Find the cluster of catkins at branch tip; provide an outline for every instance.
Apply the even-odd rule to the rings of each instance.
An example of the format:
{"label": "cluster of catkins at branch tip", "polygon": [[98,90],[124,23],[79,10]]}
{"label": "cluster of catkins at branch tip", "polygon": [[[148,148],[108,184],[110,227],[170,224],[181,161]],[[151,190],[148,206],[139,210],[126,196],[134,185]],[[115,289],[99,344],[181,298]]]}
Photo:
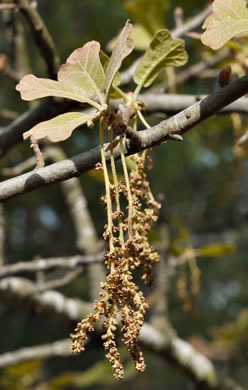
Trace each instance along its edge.
{"label": "cluster of catkins at branch tip", "polygon": [[[107,244],[104,258],[108,271],[106,282],[101,284],[102,291],[99,300],[94,302],[94,314],[90,313],[87,317],[78,324],[72,337],[73,345],[72,352],[79,352],[84,350],[84,344],[88,337],[87,333],[94,331],[94,324],[101,316],[105,316],[104,328],[105,332],[102,336],[106,353],[114,371],[114,376],[118,379],[123,379],[124,372],[115,340],[118,327],[120,325],[123,337],[122,339],[135,363],[136,370],[141,373],[145,368],[144,359],[137,342],[144,320],[144,316],[148,307],[143,294],[133,280],[133,272],[136,268],[142,271],[142,278],[147,285],[152,285],[152,275],[151,270],[153,265],[159,263],[159,257],[157,253],[149,244],[147,236],[151,228],[151,224],[157,220],[160,206],[153,198],[144,168],[145,159],[144,155],[134,155],[132,159],[135,167],[129,174],[129,183],[115,180],[113,184],[109,183],[111,201],[109,206],[107,195],[102,198],[105,209],[111,207],[111,224],[105,225],[105,230],[103,236]],[[123,213],[120,207],[120,197],[124,197],[128,205]],[[102,165],[98,164],[96,169],[103,169]],[[112,172],[116,178],[116,172]]]}

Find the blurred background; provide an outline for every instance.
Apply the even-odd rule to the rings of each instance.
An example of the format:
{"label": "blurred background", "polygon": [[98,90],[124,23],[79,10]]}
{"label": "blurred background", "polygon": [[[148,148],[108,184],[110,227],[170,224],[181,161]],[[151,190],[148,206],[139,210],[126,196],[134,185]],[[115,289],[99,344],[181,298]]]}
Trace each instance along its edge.
{"label": "blurred background", "polygon": [[[248,389],[247,350],[248,311],[247,306],[248,223],[248,162],[245,146],[242,150],[236,146],[237,137],[247,129],[247,118],[238,114],[222,114],[209,119],[186,134],[183,142],[170,142],[155,148],[151,153],[153,168],[148,174],[154,196],[162,201],[161,217],[149,236],[153,244],[160,250],[166,233],[172,255],[177,256],[188,248],[197,249],[192,263],[179,266],[171,277],[168,304],[169,318],[174,329],[180,337],[190,342],[197,349],[214,361],[219,372],[238,380],[244,387]],[[111,388],[150,389],[192,389],[192,382],[173,366],[156,356],[144,351],[147,368],[144,374],[137,375],[125,349],[120,347],[126,369],[125,381],[118,383],[114,380],[100,340],[96,339],[81,356],[30,361],[3,369],[0,378],[0,388],[5,389],[107,389]],[[60,183],[18,196],[1,205],[5,228],[4,250],[2,256],[2,265],[42,258],[78,255],[75,229]],[[127,20],[137,24],[143,20],[143,26],[150,35],[149,25],[138,12],[134,12],[132,6],[140,7],[139,1],[103,0],[53,0],[41,0],[36,2],[40,14],[54,40],[62,64],[72,51],[93,39],[99,41],[103,50],[108,53],[112,38],[116,36]],[[32,73],[39,77],[48,77],[45,63],[37,48],[24,18],[7,10],[0,12],[0,63],[7,57],[13,75],[0,68],[0,120],[1,132],[22,113],[38,104],[23,102],[15,88],[18,78],[27,73]],[[11,302],[0,299],[0,353],[66,338],[74,330],[75,322],[44,315],[17,302]],[[103,247],[102,235],[106,217],[99,198],[104,194],[104,179],[94,171],[90,171],[79,178],[88,205],[88,209],[99,239],[99,248]],[[242,67],[237,65],[234,48],[228,48],[232,51],[229,57],[217,64],[207,72],[172,88],[169,92],[181,94],[206,94],[218,89],[217,79],[219,70],[227,63],[233,63],[234,78],[242,75]],[[192,18],[208,5],[206,1],[171,1],[163,2],[159,23],[172,30],[175,26],[175,8],[181,6],[185,19]],[[87,150],[99,144],[98,129],[78,128],[70,139],[59,144],[65,154],[69,157]],[[16,175],[12,168],[33,156],[28,142],[21,142],[10,150],[0,161],[1,182]],[[216,54],[204,46],[199,39],[184,36],[189,57],[189,64],[175,70],[174,77],[191,66]],[[79,297],[85,301],[90,300],[88,273],[83,273],[70,284],[59,290],[68,297]],[[21,54],[17,58],[13,41],[13,26],[21,31],[22,45]],[[124,61],[124,70],[143,54],[138,42],[135,52]],[[150,125],[158,123],[168,115],[165,111],[145,116]],[[170,72],[164,72],[155,86],[165,85],[170,77]],[[153,306],[156,286],[144,291]],[[151,20],[153,11],[147,6],[147,19]],[[123,90],[132,90],[134,85],[131,81]],[[48,276],[52,279],[55,275],[55,271]]]}

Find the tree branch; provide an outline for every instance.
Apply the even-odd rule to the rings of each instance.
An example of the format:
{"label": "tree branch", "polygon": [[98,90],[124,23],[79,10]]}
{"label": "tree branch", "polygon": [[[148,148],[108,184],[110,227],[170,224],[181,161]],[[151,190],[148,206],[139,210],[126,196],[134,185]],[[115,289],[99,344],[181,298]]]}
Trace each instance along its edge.
{"label": "tree branch", "polygon": [[[201,382],[208,385],[207,389],[215,389],[217,383],[216,374],[211,362],[202,355],[195,351],[193,347],[188,343],[183,341],[176,337],[171,339],[168,343],[163,336],[150,325],[145,324],[141,330],[140,341],[144,347],[157,354],[176,365],[190,376],[196,382]],[[84,303],[77,299],[67,298],[58,292],[52,291],[47,291],[41,294],[35,293],[35,285],[31,281],[21,278],[6,278],[0,282],[0,294],[3,298],[12,299],[16,302],[20,301],[31,304],[43,311],[51,311],[55,314],[62,315],[70,320],[79,321],[87,315],[91,307],[89,303]],[[4,354],[0,357],[0,367],[2,367],[31,359],[58,356],[67,356],[71,354],[70,348],[71,342],[63,340],[62,344],[60,342],[49,345],[37,347],[25,348],[18,351]],[[53,347],[57,344],[57,348]]]}
{"label": "tree branch", "polygon": [[160,356],[167,361],[171,363],[183,372],[194,381],[195,384],[202,385],[202,390],[219,389],[217,374],[213,365],[206,357],[195,350],[191,344],[177,337],[173,337],[169,342],[165,342],[165,337],[149,324],[145,323],[142,328],[139,339],[141,346],[154,353]]}
{"label": "tree branch", "polygon": [[27,21],[29,25],[33,35],[35,41],[40,51],[40,52],[46,63],[49,76],[53,79],[56,79],[58,69],[60,62],[58,55],[57,56],[55,45],[50,34],[48,30],[36,9],[32,6],[28,0],[14,0],[16,4],[20,9]]}
{"label": "tree branch", "polygon": [[[141,345],[147,350],[160,356],[167,361],[175,366],[204,390],[218,390],[221,388],[218,382],[217,374],[213,365],[205,356],[195,350],[191,344],[177,337],[172,333],[169,335],[160,333],[152,326],[147,323],[145,323],[141,330],[139,340]],[[11,299],[16,304],[17,302],[28,303],[41,311],[56,314],[68,320],[79,321],[86,316],[92,308],[91,304],[83,302],[78,299],[68,298],[61,294],[55,291],[47,291],[44,293],[37,293],[36,285],[27,279],[21,278],[6,278],[0,282],[0,297],[7,299]],[[28,360],[50,358],[56,356],[71,356],[71,339],[66,339],[49,344],[22,349],[0,355],[0,368],[6,367],[10,365],[14,365]],[[100,333],[100,328],[97,327],[96,331]],[[227,388],[223,385],[223,389]]]}
{"label": "tree branch", "polygon": [[[141,144],[140,147],[132,145],[128,139],[125,143],[125,154],[130,155],[159,144],[164,141],[169,139],[172,134],[182,134],[189,130],[216,113],[248,92],[248,74],[223,88],[211,94],[202,100],[194,104],[170,118],[147,130],[140,131]],[[48,166],[5,181],[0,184],[0,200],[3,201],[26,192],[39,188],[43,186],[78,176],[87,171],[94,168],[96,163],[100,161],[100,146],[66,160]],[[120,158],[120,150],[118,146],[114,151],[115,159]],[[107,162],[111,159],[109,151],[106,155]]]}
{"label": "tree branch", "polygon": [[5,354],[0,355],[0,368],[4,368],[12,365],[16,365],[23,362],[31,360],[40,359],[44,359],[54,357],[64,357],[72,355],[71,350],[71,339],[65,339],[63,340],[57,341],[50,344],[39,345],[20,349],[16,351],[4,353]]}
{"label": "tree branch", "polygon": [[209,5],[200,12],[182,25],[176,28],[171,32],[173,37],[176,38],[180,37],[186,34],[186,33],[195,29],[201,25],[209,14],[211,13],[212,9],[212,5]]}
{"label": "tree branch", "polygon": [[[70,101],[60,101],[53,99],[49,99],[34,109],[31,109],[24,113],[11,123],[4,131],[0,133],[0,156],[4,155],[13,147],[18,143],[23,142],[23,133],[34,126],[38,123],[52,118],[57,115],[67,112],[72,109],[78,109],[79,107],[78,103]],[[188,107],[201,99],[205,98],[207,95],[189,95],[167,94],[153,94],[148,93],[144,94],[140,94],[138,99],[145,102],[147,105],[146,112],[165,112],[168,114],[174,114]],[[242,98],[223,108],[220,113],[227,114],[235,112],[241,114],[248,114],[248,98]],[[119,100],[111,101],[112,108],[117,108],[120,102]]]}
{"label": "tree branch", "polygon": [[71,101],[67,101],[59,99],[48,98],[38,106],[25,112],[21,115],[8,126],[4,130],[0,135],[0,156],[4,155],[8,152],[10,148],[14,147],[18,143],[23,142],[23,133],[34,126],[38,123],[52,118],[57,115],[62,114],[68,111],[74,107],[78,107],[78,103]]}
{"label": "tree branch", "polygon": [[51,270],[56,268],[60,269],[73,270],[81,266],[85,266],[91,264],[102,263],[103,259],[104,253],[99,253],[97,254],[84,256],[80,255],[69,257],[52,258],[42,259],[24,262],[18,262],[14,264],[2,266],[0,269],[0,278],[4,278],[4,277],[22,273],[32,273],[42,271],[46,271]]}
{"label": "tree branch", "polygon": [[[231,55],[231,54],[230,50],[225,50],[222,52],[218,53],[214,55],[209,58],[203,60],[176,74],[175,87],[182,85],[190,80],[195,79],[200,77],[204,71],[210,68],[212,68],[221,62],[225,60],[230,59]],[[159,85],[160,92],[161,91],[168,91],[168,84],[167,82],[164,84]]]}
{"label": "tree branch", "polygon": [[56,291],[50,290],[40,293],[35,284],[29,280],[24,278],[9,277],[0,281],[0,296],[2,299],[9,300],[16,302],[22,301],[21,302],[33,307],[38,310],[48,312],[74,321],[78,321],[87,316],[92,309],[92,304],[85,302],[83,302],[78,299],[67,298],[62,294]]}
{"label": "tree branch", "polygon": [[[173,115],[183,110],[197,102],[207,97],[206,95],[195,95],[173,94],[158,94],[148,93],[139,95],[138,99],[142,101],[148,106],[144,109],[146,113],[150,113],[163,112],[169,115]],[[230,113],[248,114],[248,98],[243,97],[224,107],[218,112],[221,114],[232,114]],[[113,102],[114,109],[117,108],[121,100],[117,100]]]}

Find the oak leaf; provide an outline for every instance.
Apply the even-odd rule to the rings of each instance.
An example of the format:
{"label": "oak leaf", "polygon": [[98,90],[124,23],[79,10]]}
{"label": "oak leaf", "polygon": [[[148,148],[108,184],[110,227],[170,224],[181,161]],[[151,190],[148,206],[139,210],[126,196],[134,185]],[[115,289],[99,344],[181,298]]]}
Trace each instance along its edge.
{"label": "oak leaf", "polygon": [[65,140],[70,137],[74,129],[83,124],[94,118],[95,114],[90,115],[86,115],[81,113],[75,112],[70,112],[58,116],[52,119],[40,123],[35,126],[30,130],[24,133],[23,136],[24,140],[31,136],[37,141],[46,137],[52,142],[59,142]]}
{"label": "oak leaf", "polygon": [[140,90],[141,86],[148,87],[163,69],[168,66],[173,66],[175,67],[184,65],[188,61],[188,56],[184,48],[185,46],[183,39],[176,39],[172,38],[170,33],[167,29],[162,29],[156,33],[151,42],[149,47],[144,55],[141,60],[136,70],[134,76],[134,80],[139,87]]}
{"label": "oak leaf", "polygon": [[214,0],[213,5],[213,12],[206,19],[202,27],[202,28],[207,30],[201,36],[202,43],[206,45],[215,50],[221,48],[222,46],[236,35],[243,32],[248,31],[248,15],[247,0]]}
{"label": "oak leaf", "polygon": [[111,56],[106,69],[105,76],[105,85],[104,89],[105,91],[105,95],[108,96],[110,88],[112,84],[113,80],[121,65],[124,58],[128,56],[132,52],[134,48],[134,41],[130,37],[132,30],[132,26],[128,21],[125,26],[121,32],[117,40]]}

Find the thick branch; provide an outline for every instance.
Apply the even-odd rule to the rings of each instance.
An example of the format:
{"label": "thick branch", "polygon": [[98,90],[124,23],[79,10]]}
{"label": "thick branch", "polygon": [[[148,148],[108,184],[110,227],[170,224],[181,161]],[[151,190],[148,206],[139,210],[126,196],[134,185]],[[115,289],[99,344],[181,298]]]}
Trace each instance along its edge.
{"label": "thick branch", "polygon": [[[189,107],[170,118],[149,129],[139,132],[141,140],[141,144],[139,148],[130,144],[127,140],[125,146],[125,155],[133,154],[141,150],[157,145],[170,138],[170,134],[182,134],[191,129],[201,122],[213,115],[248,92],[248,74],[230,84]],[[89,151],[75,156],[71,158],[31,172],[9,180],[5,181],[0,184],[0,200],[3,201],[26,192],[36,189],[43,186],[78,176],[87,171],[94,168],[96,163],[100,161],[100,148],[97,147]],[[120,158],[120,149],[117,147],[114,151],[115,159]],[[110,158],[109,151],[106,155],[107,162]]]}
{"label": "thick branch", "polygon": [[[76,102],[68,101],[56,101],[52,99],[49,99],[34,109],[31,109],[24,113],[11,123],[0,135],[0,156],[4,155],[13,147],[18,143],[23,142],[23,133],[37,124],[42,121],[50,119],[55,116],[79,107]],[[168,114],[175,114],[207,96],[197,95],[160,94],[141,94],[138,98],[147,104],[146,112],[165,112]],[[242,98],[223,108],[221,112],[224,113],[231,113],[235,112],[241,114],[248,114],[248,98]],[[111,103],[114,108],[118,108],[119,100],[116,100]]]}
{"label": "thick branch", "polygon": [[[55,116],[66,112],[72,109],[78,108],[77,102],[63,101],[60,102],[50,99],[42,103],[39,106],[24,113],[8,126],[0,135],[0,157],[6,154],[10,148],[14,147],[18,143],[23,142],[23,133],[40,122],[46,120],[50,119]],[[139,100],[144,101],[147,105],[146,112],[165,112],[168,114],[175,114],[207,96],[197,95],[160,94],[139,94]],[[242,98],[223,108],[221,112],[224,113],[231,113],[235,112],[241,114],[248,114],[248,98]],[[118,108],[119,100],[116,100],[111,103],[114,108]]]}

